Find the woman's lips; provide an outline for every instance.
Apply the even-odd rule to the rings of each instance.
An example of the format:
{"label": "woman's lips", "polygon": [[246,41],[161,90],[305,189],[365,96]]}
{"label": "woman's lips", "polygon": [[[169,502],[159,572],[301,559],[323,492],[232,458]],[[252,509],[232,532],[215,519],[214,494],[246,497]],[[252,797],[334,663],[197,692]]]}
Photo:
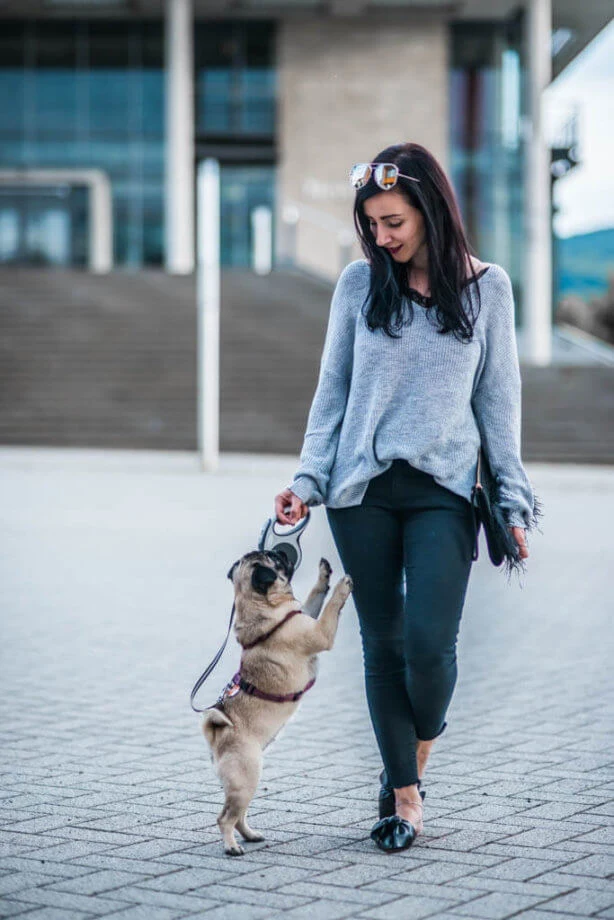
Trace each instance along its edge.
{"label": "woman's lips", "polygon": [[397,254],[395,253],[399,252],[402,247],[402,244],[398,246],[393,248],[394,247],[388,247],[388,251],[392,254]]}

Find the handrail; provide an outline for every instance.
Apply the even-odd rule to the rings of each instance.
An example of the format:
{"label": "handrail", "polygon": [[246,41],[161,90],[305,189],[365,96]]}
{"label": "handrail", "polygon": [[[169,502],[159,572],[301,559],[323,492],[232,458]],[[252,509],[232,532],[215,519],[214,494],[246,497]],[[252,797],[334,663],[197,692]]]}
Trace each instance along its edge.
{"label": "handrail", "polygon": [[350,228],[347,222],[341,220],[327,213],[308,205],[298,203],[291,201],[287,201],[284,208],[284,215],[287,211],[290,219],[291,219],[294,213],[298,213],[298,219],[304,219],[313,224],[323,229],[327,229],[333,232],[351,232]]}
{"label": "handrail", "polygon": [[329,233],[334,236],[338,254],[338,268],[340,272],[351,260],[355,234],[350,224],[311,206],[287,200],[281,212],[281,221],[285,230],[282,248],[281,260],[294,265],[298,265],[297,240],[297,231],[299,223],[304,222],[318,229]]}

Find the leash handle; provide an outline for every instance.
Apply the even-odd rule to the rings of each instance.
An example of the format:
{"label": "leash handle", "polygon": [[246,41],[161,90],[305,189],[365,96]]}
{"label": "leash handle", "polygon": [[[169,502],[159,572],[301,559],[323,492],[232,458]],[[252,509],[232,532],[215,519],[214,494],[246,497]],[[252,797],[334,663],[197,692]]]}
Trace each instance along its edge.
{"label": "leash handle", "polygon": [[269,518],[265,523],[262,529],[258,543],[258,550],[263,551],[275,551],[283,553],[292,567],[292,575],[296,570],[302,561],[302,552],[300,546],[300,539],[304,530],[310,519],[310,512],[308,508],[306,515],[287,531],[279,533],[276,526],[278,523],[276,517]]}
{"label": "leash handle", "polygon": [[[308,509],[306,515],[302,518],[294,525],[290,525],[292,529],[279,533],[276,529],[276,525],[278,522],[276,517],[271,517],[269,521],[265,524],[265,528],[270,525],[272,532],[278,539],[292,536],[297,533],[301,533],[309,522],[310,514]],[[291,506],[287,506],[285,510],[290,510]]]}
{"label": "leash handle", "polygon": [[213,659],[198,679],[191,692],[190,701],[191,708],[198,713],[202,713],[206,709],[200,709],[194,706],[194,699],[199,690],[215,668],[221,658],[227,644],[230,634],[234,618],[235,610],[235,603],[233,603],[227,634],[225,640]]}

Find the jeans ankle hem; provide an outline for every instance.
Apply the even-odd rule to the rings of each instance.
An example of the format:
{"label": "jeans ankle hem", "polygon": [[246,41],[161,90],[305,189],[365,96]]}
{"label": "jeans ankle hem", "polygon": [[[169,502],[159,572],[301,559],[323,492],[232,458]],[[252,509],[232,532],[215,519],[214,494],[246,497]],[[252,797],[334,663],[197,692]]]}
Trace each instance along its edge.
{"label": "jeans ankle hem", "polygon": [[388,774],[384,771],[384,774],[382,782],[382,786],[392,792],[394,789],[405,788],[406,786],[417,785],[419,789],[421,785],[421,781],[419,778],[411,779],[408,781],[403,783],[397,784],[392,783],[388,778]]}

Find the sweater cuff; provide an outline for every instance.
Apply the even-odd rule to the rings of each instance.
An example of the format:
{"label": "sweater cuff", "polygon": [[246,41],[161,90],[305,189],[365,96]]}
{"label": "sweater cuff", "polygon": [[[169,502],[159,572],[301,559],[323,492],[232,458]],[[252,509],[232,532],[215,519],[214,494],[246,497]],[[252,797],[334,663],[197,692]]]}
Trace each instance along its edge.
{"label": "sweater cuff", "polygon": [[543,503],[533,489],[533,494],[532,509],[528,511],[524,509],[514,508],[508,509],[506,518],[508,526],[517,526],[522,528],[531,533],[535,529],[540,530],[539,523],[543,516]]}
{"label": "sweater cuff", "polygon": [[316,482],[309,476],[303,475],[296,478],[292,483],[287,486],[303,503],[309,506],[317,505],[322,503],[322,497],[319,492]]}
{"label": "sweater cuff", "polygon": [[523,516],[519,513],[513,513],[508,515],[507,520],[508,526],[513,527],[519,527],[525,529],[527,528],[527,524]]}

